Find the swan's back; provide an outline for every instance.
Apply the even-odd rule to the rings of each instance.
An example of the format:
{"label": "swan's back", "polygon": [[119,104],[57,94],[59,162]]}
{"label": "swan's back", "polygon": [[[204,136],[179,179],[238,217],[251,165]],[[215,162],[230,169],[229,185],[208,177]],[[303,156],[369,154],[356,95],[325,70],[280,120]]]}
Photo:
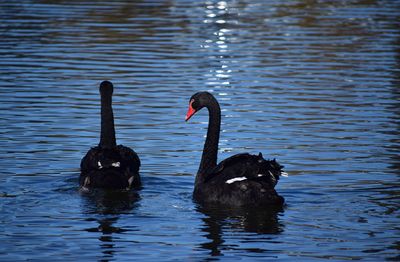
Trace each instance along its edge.
{"label": "swan's back", "polygon": [[206,203],[218,203],[232,206],[259,205],[281,205],[284,201],[283,197],[278,195],[274,188],[282,172],[283,167],[274,160],[266,160],[260,155],[253,155],[246,153],[232,156],[224,160],[206,174],[201,175],[202,180],[196,182],[194,193],[194,197],[196,201]]}
{"label": "swan's back", "polygon": [[140,186],[141,183],[139,173],[140,161],[138,155],[131,149],[122,145],[118,145],[117,147],[109,149],[104,149],[99,146],[91,148],[84,157],[81,162],[81,166],[80,185],[87,188],[87,187],[110,189],[123,189]]}

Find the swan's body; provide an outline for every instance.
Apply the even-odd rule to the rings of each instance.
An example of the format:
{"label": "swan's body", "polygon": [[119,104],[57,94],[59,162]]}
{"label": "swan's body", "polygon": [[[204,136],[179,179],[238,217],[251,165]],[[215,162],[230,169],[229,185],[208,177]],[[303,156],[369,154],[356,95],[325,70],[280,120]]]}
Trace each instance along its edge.
{"label": "swan's body", "polygon": [[217,157],[221,118],[219,105],[216,99],[208,92],[199,92],[192,96],[190,100],[188,114],[187,112],[186,121],[203,107],[207,107],[209,112],[209,124],[201,161],[196,177],[193,196],[196,201],[202,203],[215,203],[233,206],[260,205],[282,205],[284,202],[284,198],[278,195],[274,188],[278,181],[280,176],[287,174],[282,171],[282,166],[278,164],[275,160],[265,160],[260,152],[259,156],[246,153],[234,155],[224,160],[217,164]]}
{"label": "swan's body", "polygon": [[141,183],[139,174],[140,160],[137,154],[131,149],[122,145],[117,146],[116,142],[112,106],[112,101],[113,85],[109,81],[105,81],[100,84],[101,104],[101,136],[99,145],[90,149],[81,161],[81,172],[79,181],[80,185],[84,188],[125,189],[140,186]]}

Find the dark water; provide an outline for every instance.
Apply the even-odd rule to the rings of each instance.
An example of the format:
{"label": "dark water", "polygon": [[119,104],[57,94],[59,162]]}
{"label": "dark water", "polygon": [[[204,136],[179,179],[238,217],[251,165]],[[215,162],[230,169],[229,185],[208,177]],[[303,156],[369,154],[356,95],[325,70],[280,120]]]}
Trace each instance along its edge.
{"label": "dark water", "polygon": [[[0,58],[0,261],[34,260],[89,261],[138,260],[142,261],[261,260],[272,258],[289,261],[336,260],[400,260],[400,69],[400,0],[289,1],[240,0],[236,1],[50,1],[0,1]],[[220,101],[223,112],[219,159],[245,151],[279,159],[290,176],[280,180],[277,189],[286,199],[288,205],[282,210],[220,210],[205,209],[192,203],[191,194],[206,131],[207,113],[202,111],[188,123],[184,122],[189,96],[200,90],[210,90]],[[114,107],[118,142],[133,148],[139,153],[142,163],[141,173],[144,186],[140,192],[88,195],[79,194],[77,185],[80,160],[89,148],[97,144],[99,136],[99,104],[98,85],[103,80],[111,80],[115,84]]]}

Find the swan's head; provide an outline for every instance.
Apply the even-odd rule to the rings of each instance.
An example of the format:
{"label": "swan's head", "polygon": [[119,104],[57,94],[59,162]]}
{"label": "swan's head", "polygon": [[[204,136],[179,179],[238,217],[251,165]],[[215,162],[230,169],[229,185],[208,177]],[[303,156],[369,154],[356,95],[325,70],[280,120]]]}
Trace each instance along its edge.
{"label": "swan's head", "polygon": [[113,93],[113,84],[109,81],[103,81],[100,85],[99,90],[101,95],[111,96]]}
{"label": "swan's head", "polygon": [[213,95],[207,92],[198,92],[191,97],[189,101],[189,106],[185,119],[185,121],[187,121],[197,112],[204,107],[207,107],[212,104],[217,102]]}

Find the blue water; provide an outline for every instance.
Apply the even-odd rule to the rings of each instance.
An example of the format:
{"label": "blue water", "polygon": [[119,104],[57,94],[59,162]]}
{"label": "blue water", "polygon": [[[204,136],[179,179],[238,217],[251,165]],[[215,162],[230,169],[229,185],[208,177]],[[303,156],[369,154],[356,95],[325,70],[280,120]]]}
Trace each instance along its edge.
{"label": "blue water", "polygon": [[[257,260],[276,259],[289,261],[340,260],[400,260],[400,68],[400,1],[383,0],[299,1],[188,1],[31,1],[0,1],[0,261],[126,261],[131,260],[150,261]],[[201,111],[187,123],[183,122],[192,93],[205,90],[212,92],[220,102],[223,113],[219,160],[240,152],[263,153],[266,158],[277,158],[290,176],[279,181],[277,190],[286,200],[287,205],[282,210],[208,209],[196,205],[191,198],[195,174],[199,163],[208,121],[206,111]],[[113,102],[118,143],[131,147],[138,153],[142,161],[141,172],[143,187],[139,192],[83,194],[78,191],[79,162],[90,147],[98,144],[100,127],[98,84],[104,80],[113,81],[115,88]]]}

